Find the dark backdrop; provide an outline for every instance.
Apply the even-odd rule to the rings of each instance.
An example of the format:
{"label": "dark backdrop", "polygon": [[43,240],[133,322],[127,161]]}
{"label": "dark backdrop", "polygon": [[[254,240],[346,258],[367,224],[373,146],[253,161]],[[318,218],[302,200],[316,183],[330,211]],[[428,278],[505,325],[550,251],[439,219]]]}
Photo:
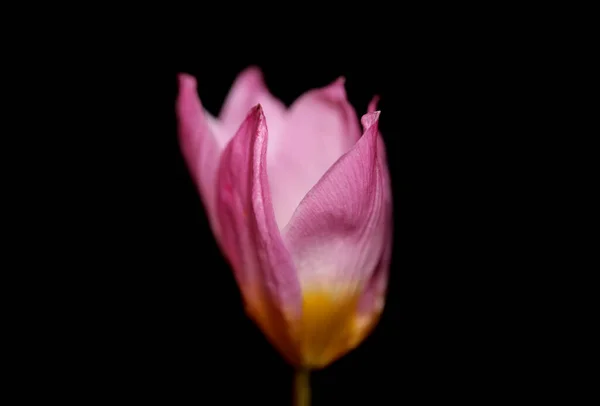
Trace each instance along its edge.
{"label": "dark backdrop", "polygon": [[[493,256],[484,257],[489,247],[482,229],[489,224],[490,212],[482,216],[481,205],[493,197],[481,191],[487,176],[479,173],[470,153],[478,129],[474,114],[482,113],[477,86],[465,87],[465,76],[474,68],[461,62],[464,56],[441,40],[423,42],[406,41],[364,44],[349,50],[336,48],[336,38],[319,47],[291,45],[283,50],[250,37],[243,43],[184,45],[144,62],[143,68],[118,70],[124,86],[114,95],[119,130],[105,132],[99,142],[111,150],[100,170],[112,173],[105,189],[111,193],[96,196],[102,209],[94,214],[100,228],[109,231],[94,260],[104,267],[94,275],[102,289],[101,300],[95,304],[99,323],[94,351],[103,366],[110,364],[101,381],[101,394],[125,389],[131,400],[157,400],[166,404],[243,404],[284,405],[291,400],[292,372],[245,314],[234,278],[210,231],[201,201],[188,173],[177,143],[175,108],[178,72],[188,72],[197,78],[200,97],[210,113],[217,114],[236,75],[250,64],[260,66],[270,91],[288,105],[308,89],[326,85],[341,75],[345,76],[348,97],[360,118],[373,94],[380,95],[380,129],[386,143],[394,198],[394,245],[386,307],[376,330],[355,350],[312,377],[313,405],[380,404],[420,404],[444,401],[481,401],[481,393],[494,381],[489,368],[506,349],[496,341],[503,334],[491,324],[488,309],[481,304],[494,288],[489,272],[497,267]],[[485,161],[487,149],[483,147],[474,159]],[[497,397],[497,388],[485,393]]]}
{"label": "dark backdrop", "polygon": [[[556,260],[568,255],[557,232],[557,216],[574,212],[550,204],[565,195],[555,182],[576,179],[563,170],[571,153],[552,150],[573,134],[573,128],[554,128],[564,114],[555,108],[574,98],[557,96],[558,80],[578,78],[560,71],[558,47],[574,43],[550,33],[565,26],[547,10],[448,4],[401,3],[386,11],[380,3],[346,5],[325,16],[324,4],[286,3],[291,11],[249,1],[242,10],[230,2],[211,2],[225,10],[179,6],[170,20],[164,2],[153,15],[150,4],[130,10],[98,7],[69,18],[73,27],[39,12],[32,44],[21,43],[17,30],[7,43],[20,51],[4,63],[22,75],[3,75],[19,96],[10,98],[4,118],[18,118],[15,127],[6,131],[2,140],[23,142],[23,149],[4,148],[7,158],[24,151],[4,172],[10,180],[24,173],[15,192],[4,190],[6,201],[16,200],[23,213],[4,208],[5,218],[17,224],[15,233],[5,231],[9,242],[23,243],[23,251],[5,247],[5,276],[22,278],[23,284],[3,283],[8,297],[5,314],[19,323],[3,326],[5,335],[25,345],[23,349],[6,345],[6,353],[16,357],[19,369],[7,367],[9,377],[24,385],[18,396],[41,395],[45,400],[91,404],[103,397],[102,404],[290,404],[292,372],[243,312],[237,286],[217,247],[177,144],[175,110],[178,71],[196,75],[202,100],[211,112],[216,114],[237,73],[252,63],[262,68],[271,91],[288,104],[309,88],[322,86],[344,74],[350,100],[361,116],[373,94],[382,95],[380,125],[388,153],[395,207],[393,256],[387,303],[379,326],[357,349],[313,377],[313,405],[505,404],[554,395],[565,384],[545,378],[575,370],[558,367],[556,352],[577,349],[555,338],[574,331],[556,322],[559,316],[576,319],[566,305],[571,286],[548,286],[548,281],[562,282],[574,269],[571,254],[563,264]],[[355,9],[358,20],[343,13]]]}

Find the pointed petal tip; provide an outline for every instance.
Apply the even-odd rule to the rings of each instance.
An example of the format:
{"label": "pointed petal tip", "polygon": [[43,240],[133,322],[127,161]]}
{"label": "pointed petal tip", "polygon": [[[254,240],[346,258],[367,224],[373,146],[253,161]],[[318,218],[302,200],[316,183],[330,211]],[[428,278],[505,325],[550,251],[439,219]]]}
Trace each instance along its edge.
{"label": "pointed petal tip", "polygon": [[197,82],[195,77],[189,74],[185,73],[179,73],[178,75],[178,79],[180,87],[191,88],[196,88]]}
{"label": "pointed petal tip", "polygon": [[191,117],[202,112],[202,105],[197,92],[197,81],[195,77],[187,73],[178,73],[177,77],[178,81],[178,87],[176,107],[180,114],[185,114]]}
{"label": "pointed petal tip", "polygon": [[341,102],[347,100],[347,96],[346,92],[345,87],[346,78],[344,76],[340,76],[335,80],[328,85],[320,89],[327,98],[329,98],[335,102]]}
{"label": "pointed petal tip", "polygon": [[377,111],[370,112],[362,116],[361,121],[362,124],[365,131],[369,129],[373,126],[378,124],[379,117],[381,112],[379,110],[375,110]]}
{"label": "pointed petal tip", "polygon": [[257,65],[251,64],[253,65],[249,65],[241,72],[247,74],[258,75],[262,76],[262,72],[261,68]]}
{"label": "pointed petal tip", "polygon": [[368,113],[372,113],[373,112],[377,109],[377,105],[381,99],[379,95],[374,95],[368,106]]}
{"label": "pointed petal tip", "polygon": [[238,80],[243,80],[252,83],[257,83],[264,84],[264,79],[262,71],[259,66],[255,65],[250,65],[240,72],[238,76]]}
{"label": "pointed petal tip", "polygon": [[344,93],[345,96],[345,88],[346,80],[345,76],[340,76],[332,82],[329,87],[330,88],[334,88]]}
{"label": "pointed petal tip", "polygon": [[259,103],[252,107],[248,113],[248,116],[252,116],[256,119],[258,123],[262,123],[264,124],[266,120],[263,108],[261,104],[262,103]]}

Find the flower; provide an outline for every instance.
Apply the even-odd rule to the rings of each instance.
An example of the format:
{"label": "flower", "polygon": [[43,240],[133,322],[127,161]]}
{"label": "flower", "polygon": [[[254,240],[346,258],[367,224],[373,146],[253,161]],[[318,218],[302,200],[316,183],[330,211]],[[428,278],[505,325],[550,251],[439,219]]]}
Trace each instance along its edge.
{"label": "flower", "polygon": [[184,157],[204,203],[212,229],[235,274],[247,311],[271,342],[288,361],[299,368],[322,368],[358,345],[375,325],[383,308],[390,264],[392,233],[392,200],[384,145],[378,130],[379,111],[375,111],[377,98],[373,99],[361,121],[364,129],[362,137],[355,111],[347,100],[342,77],[324,88],[308,91],[287,108],[268,91],[258,67],[250,67],[240,74],[234,83],[217,119],[204,110],[198,97],[195,78],[187,74],[179,74],[179,91],[176,108],[179,122],[179,139]]}

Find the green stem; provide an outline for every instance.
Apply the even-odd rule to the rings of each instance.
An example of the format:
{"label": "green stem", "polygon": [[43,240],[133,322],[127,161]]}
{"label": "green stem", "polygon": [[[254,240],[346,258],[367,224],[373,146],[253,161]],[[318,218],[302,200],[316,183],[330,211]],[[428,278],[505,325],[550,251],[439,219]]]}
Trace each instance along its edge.
{"label": "green stem", "polygon": [[307,369],[299,369],[295,371],[294,384],[294,406],[310,406],[311,401],[310,396],[310,371]]}

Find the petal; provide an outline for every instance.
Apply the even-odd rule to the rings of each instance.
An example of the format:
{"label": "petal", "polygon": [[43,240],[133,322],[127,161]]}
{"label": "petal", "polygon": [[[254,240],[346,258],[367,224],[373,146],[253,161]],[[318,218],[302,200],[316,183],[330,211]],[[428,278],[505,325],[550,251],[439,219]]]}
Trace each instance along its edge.
{"label": "petal", "polygon": [[215,211],[216,186],[215,182],[221,151],[215,132],[216,126],[212,126],[210,122],[211,118],[204,111],[198,96],[196,88],[196,80],[188,74],[180,74],[178,78],[179,82],[179,91],[176,106],[176,111],[178,119],[178,134],[181,150],[192,177],[199,191],[207,212],[212,229],[218,240],[219,234],[219,226]]}
{"label": "petal", "polygon": [[377,109],[377,104],[379,103],[380,97],[381,96],[375,95],[369,103],[368,108],[368,113],[371,113],[376,111]]}
{"label": "petal", "polygon": [[247,311],[255,320],[270,340],[290,362],[297,363],[297,356],[292,337],[291,327],[300,310],[301,302],[301,293],[294,266],[288,251],[283,244],[280,233],[275,222],[266,170],[266,155],[268,134],[265,117],[260,104],[252,109],[234,137],[224,151],[219,169],[218,210],[225,250],[231,263],[247,307]]}
{"label": "petal", "polygon": [[[385,147],[380,132],[378,135],[378,153],[384,177],[384,202],[385,220],[387,224],[384,251],[377,267],[371,278],[367,284],[358,304],[358,310],[359,314],[356,323],[357,334],[355,338],[359,343],[370,332],[378,320],[384,306],[385,298],[389,276],[389,269],[391,260],[393,236],[393,206],[390,177],[387,167]],[[370,113],[376,110],[379,97],[375,96],[369,105],[368,112]]]}
{"label": "petal", "polygon": [[340,78],[327,87],[307,92],[293,104],[288,112],[283,133],[272,138],[269,147],[269,176],[277,222],[280,229],[285,226],[302,199],[332,165],[356,143],[360,136],[360,131],[355,111],[347,100],[344,85],[344,78]]}
{"label": "petal", "polygon": [[306,195],[283,232],[285,242],[298,268],[298,273],[303,289],[335,288],[341,282],[355,286],[368,279],[382,254],[385,228],[383,218],[384,177],[378,156],[378,139],[377,124],[379,112],[366,114],[364,122],[369,125],[363,136],[350,151],[341,158]]}
{"label": "petal", "polygon": [[233,137],[240,125],[245,119],[249,110],[260,103],[266,117],[269,119],[269,130],[270,134],[278,133],[281,131],[284,115],[286,109],[282,102],[273,96],[265,85],[262,74],[259,68],[254,66],[250,66],[240,73],[234,82],[227,96],[219,115],[219,119],[226,130]]}
{"label": "petal", "polygon": [[[379,112],[364,115],[363,120],[367,128],[365,133],[352,149],[341,158],[306,195],[283,232],[285,242],[296,266],[304,298],[304,326],[302,349],[306,362],[316,365],[324,365],[357,344],[355,328],[358,304],[363,290],[368,286],[381,259],[390,224],[386,222],[385,201],[385,176],[378,150],[379,141],[377,127]],[[323,329],[328,324],[335,324],[337,328]]]}
{"label": "petal", "polygon": [[[387,156],[383,140],[380,133],[378,134],[379,142],[379,147],[378,154],[379,152],[379,157],[382,161],[385,169],[386,167],[386,175],[388,174],[387,169]],[[377,106],[381,96],[375,95],[370,102],[368,106],[368,113],[372,113],[377,110]],[[364,127],[364,122],[363,127],[366,132],[366,127]],[[360,121],[364,120],[364,115],[363,117]]]}

